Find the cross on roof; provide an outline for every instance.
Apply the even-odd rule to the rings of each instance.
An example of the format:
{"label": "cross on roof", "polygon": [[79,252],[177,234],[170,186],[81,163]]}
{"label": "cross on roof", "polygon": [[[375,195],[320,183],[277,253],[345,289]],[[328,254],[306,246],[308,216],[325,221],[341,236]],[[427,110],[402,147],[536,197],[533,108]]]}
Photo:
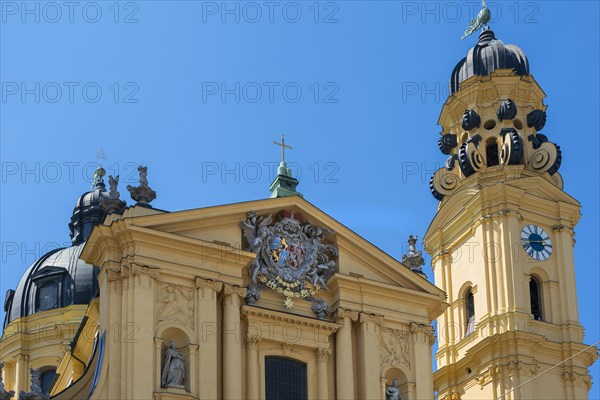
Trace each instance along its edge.
{"label": "cross on roof", "polygon": [[281,148],[282,163],[283,162],[285,162],[285,150],[286,148],[291,150],[294,147],[285,144],[284,137],[283,133],[281,136],[281,143],[277,142],[278,141],[273,141],[274,144],[280,146]]}

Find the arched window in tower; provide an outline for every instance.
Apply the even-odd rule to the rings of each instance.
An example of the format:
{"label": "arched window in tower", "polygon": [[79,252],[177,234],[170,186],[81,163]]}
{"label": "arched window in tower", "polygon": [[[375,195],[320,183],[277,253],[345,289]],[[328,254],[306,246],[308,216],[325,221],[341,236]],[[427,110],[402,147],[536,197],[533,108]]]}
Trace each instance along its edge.
{"label": "arched window in tower", "polygon": [[282,357],[272,356],[265,357],[265,395],[266,400],[305,400],[308,398],[307,393],[307,367],[305,363]]}
{"label": "arched window in tower", "polygon": [[543,320],[542,316],[541,295],[541,287],[539,279],[536,276],[532,275],[529,282],[530,295],[531,313],[534,319],[539,321]]}
{"label": "arched window in tower", "polygon": [[499,159],[498,144],[495,138],[490,138],[486,143],[486,154],[487,166],[494,166],[499,165]]}
{"label": "arched window in tower", "polygon": [[466,323],[465,332],[465,336],[473,332],[474,332],[475,324],[475,311],[474,296],[471,288],[470,287],[466,293],[465,300],[465,319]]}

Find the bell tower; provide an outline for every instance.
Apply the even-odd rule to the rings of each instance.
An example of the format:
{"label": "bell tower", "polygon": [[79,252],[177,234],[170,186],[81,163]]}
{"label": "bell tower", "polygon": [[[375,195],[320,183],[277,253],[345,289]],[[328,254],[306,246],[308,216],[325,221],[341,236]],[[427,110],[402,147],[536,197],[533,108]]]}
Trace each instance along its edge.
{"label": "bell tower", "polygon": [[431,256],[436,285],[447,292],[449,306],[437,320],[439,345],[434,383],[440,399],[587,399],[591,383],[588,367],[597,359],[596,349],[583,344],[584,329],[579,322],[573,256],[574,228],[580,217],[580,203],[563,191],[563,181],[558,171],[561,164],[561,149],[543,131],[546,120],[545,94],[530,73],[528,60],[521,49],[498,40],[489,28],[484,28],[477,43],[452,71],[449,97],[443,107],[439,121],[443,129],[438,145],[442,153],[448,156],[446,164],[433,175],[430,186],[432,193],[439,201],[438,210],[424,238],[426,248]]}

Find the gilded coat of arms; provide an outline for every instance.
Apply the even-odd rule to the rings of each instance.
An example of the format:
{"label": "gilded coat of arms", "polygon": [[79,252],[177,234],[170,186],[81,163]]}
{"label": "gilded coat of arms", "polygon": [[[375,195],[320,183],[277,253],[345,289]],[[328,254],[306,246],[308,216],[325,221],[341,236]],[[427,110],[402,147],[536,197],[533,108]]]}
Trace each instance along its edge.
{"label": "gilded coat of arms", "polygon": [[248,271],[252,281],[248,289],[247,299],[248,304],[255,304],[260,296],[260,290],[267,287],[286,296],[284,303],[287,308],[293,308],[293,298],[305,299],[313,302],[313,309],[320,318],[327,314],[326,305],[322,300],[313,297],[321,290],[327,290],[327,281],[335,272],[336,262],[331,259],[337,257],[338,251],[334,245],[323,243],[325,236],[332,234],[332,230],[322,227],[317,227],[305,222],[301,214],[291,211],[280,211],[279,221],[273,224],[272,216],[259,216],[249,211],[247,220],[240,223],[250,251],[257,253],[257,257],[251,264]]}

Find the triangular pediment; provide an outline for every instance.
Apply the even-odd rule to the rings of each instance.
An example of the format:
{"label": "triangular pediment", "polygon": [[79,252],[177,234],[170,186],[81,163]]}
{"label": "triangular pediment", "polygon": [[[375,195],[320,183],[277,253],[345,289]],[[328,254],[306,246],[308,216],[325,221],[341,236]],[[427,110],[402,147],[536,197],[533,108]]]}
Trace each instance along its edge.
{"label": "triangular pediment", "polygon": [[325,242],[333,244],[339,248],[339,255],[337,265],[338,273],[356,279],[363,279],[385,285],[399,287],[433,295],[437,297],[444,296],[443,292],[423,277],[417,274],[377,247],[299,196],[286,197],[260,200],[174,212],[135,217],[131,224],[148,232],[164,233],[172,237],[200,240],[222,246],[227,246],[242,251],[246,250],[247,244],[243,238],[240,222],[246,220],[248,212],[252,211],[261,216],[272,215],[274,222],[281,210],[290,210],[301,214],[307,222],[315,226],[325,227],[334,232],[325,238]]}

